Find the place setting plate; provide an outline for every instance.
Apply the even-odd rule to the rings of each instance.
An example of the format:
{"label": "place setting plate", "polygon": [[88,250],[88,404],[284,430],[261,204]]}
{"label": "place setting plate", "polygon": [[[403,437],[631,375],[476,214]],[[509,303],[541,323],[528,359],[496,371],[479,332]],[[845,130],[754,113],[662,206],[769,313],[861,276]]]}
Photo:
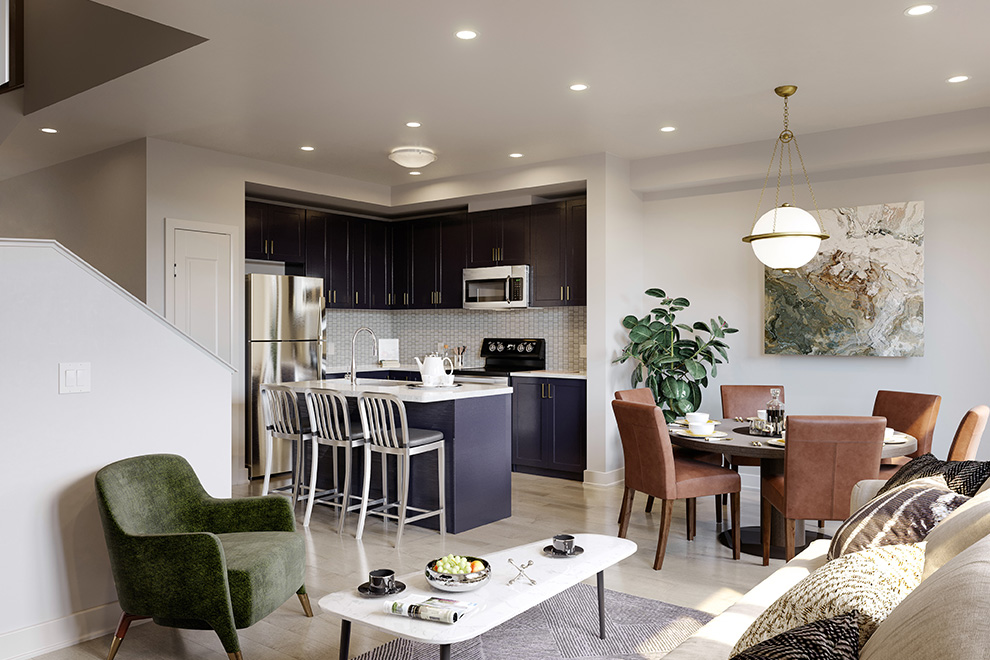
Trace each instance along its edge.
{"label": "place setting plate", "polygon": [[885,437],[884,444],[892,445],[893,444],[903,444],[908,442],[911,437],[904,433],[896,431],[895,430],[890,438]]}
{"label": "place setting plate", "polygon": [[696,434],[687,429],[675,428],[670,430],[676,435],[683,437],[695,439],[702,439],[710,441],[728,439],[728,433],[721,431],[715,431],[711,434],[705,435]]}
{"label": "place setting plate", "polygon": [[[668,426],[687,427],[689,422],[684,418],[679,418],[668,424]],[[717,425],[721,424],[719,420],[710,419],[709,421]]]}
{"label": "place setting plate", "polygon": [[770,445],[778,447],[785,447],[785,440],[778,438],[767,438],[762,441]]}

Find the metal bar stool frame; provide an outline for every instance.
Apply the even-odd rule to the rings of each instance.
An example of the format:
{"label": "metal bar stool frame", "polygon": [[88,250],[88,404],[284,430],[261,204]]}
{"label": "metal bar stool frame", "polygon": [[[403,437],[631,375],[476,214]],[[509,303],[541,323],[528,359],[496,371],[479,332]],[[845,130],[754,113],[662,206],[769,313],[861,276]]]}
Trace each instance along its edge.
{"label": "metal bar stool frame", "polygon": [[[308,503],[303,525],[309,527],[314,502],[339,509],[337,533],[341,535],[347,512],[360,510],[362,496],[351,493],[352,475],[352,450],[364,446],[363,432],[359,430],[352,431],[347,399],[337,390],[322,388],[307,388],[303,391],[310,420],[312,441],[312,453]],[[317,492],[317,480],[320,444],[331,448],[333,460],[333,488]],[[342,489],[339,483],[338,449],[344,449],[344,475]],[[358,500],[353,504],[349,503],[351,499]]]}
{"label": "metal bar stool frame", "polygon": [[266,430],[266,449],[265,472],[262,491],[262,495],[268,495],[270,488],[272,467],[273,439],[278,438],[298,444],[291,473],[291,485],[271,490],[275,492],[291,490],[291,499],[293,507],[297,504],[300,490],[307,487],[300,484],[303,472],[303,458],[306,440],[311,439],[311,433],[303,428],[300,419],[297,394],[287,386],[275,384],[263,384],[259,387]]}
{"label": "metal bar stool frame", "polygon": [[[358,404],[364,436],[364,472],[361,510],[358,523],[356,539],[362,538],[366,518],[368,514],[381,516],[386,526],[389,519],[397,520],[398,524],[395,547],[399,548],[405,524],[437,515],[439,519],[440,534],[443,539],[446,534],[445,495],[445,464],[444,441],[441,432],[409,428],[404,403],[394,395],[386,393],[359,393]],[[411,457],[431,451],[438,451],[438,481],[439,509],[427,510],[408,505]],[[371,460],[373,452],[381,454],[383,499],[381,504],[369,510],[369,499],[371,475]],[[397,488],[400,499],[396,502],[388,502],[387,458],[390,454],[397,457]],[[410,446],[411,433],[425,433],[431,435],[439,435],[439,439]],[[407,511],[414,511],[417,515],[408,518]],[[398,507],[398,513],[390,513],[389,509]]]}

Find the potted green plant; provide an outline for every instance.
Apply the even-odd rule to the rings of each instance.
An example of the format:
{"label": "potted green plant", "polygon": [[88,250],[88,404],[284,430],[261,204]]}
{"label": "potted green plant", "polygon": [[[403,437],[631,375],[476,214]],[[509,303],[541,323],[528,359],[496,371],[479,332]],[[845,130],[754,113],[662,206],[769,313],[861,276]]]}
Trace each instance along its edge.
{"label": "potted green plant", "polygon": [[622,321],[623,326],[629,330],[629,342],[614,363],[624,363],[631,358],[637,362],[631,377],[632,388],[637,388],[641,382],[651,389],[668,422],[700,407],[703,388],[708,386],[708,378],[717,376],[717,365],[728,361],[728,346],[724,340],[725,336],[739,331],[730,327],[721,316],[706,323],[697,320],[691,326],[675,322],[676,314],[689,306],[690,302],[684,297],[670,298],[662,289],[650,288],[644,293],[661,301],[642,319],[629,314]]}

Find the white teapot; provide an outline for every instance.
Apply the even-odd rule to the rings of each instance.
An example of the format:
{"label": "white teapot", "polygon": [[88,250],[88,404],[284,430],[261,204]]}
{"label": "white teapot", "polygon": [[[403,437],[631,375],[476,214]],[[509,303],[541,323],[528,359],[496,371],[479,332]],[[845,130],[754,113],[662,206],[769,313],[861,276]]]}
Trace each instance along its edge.
{"label": "white teapot", "polygon": [[[442,358],[436,355],[428,355],[421,361],[418,356],[414,358],[418,366],[423,384],[429,386],[437,386],[452,382],[453,376],[453,363],[449,357]],[[449,371],[446,370],[446,365],[449,365]]]}

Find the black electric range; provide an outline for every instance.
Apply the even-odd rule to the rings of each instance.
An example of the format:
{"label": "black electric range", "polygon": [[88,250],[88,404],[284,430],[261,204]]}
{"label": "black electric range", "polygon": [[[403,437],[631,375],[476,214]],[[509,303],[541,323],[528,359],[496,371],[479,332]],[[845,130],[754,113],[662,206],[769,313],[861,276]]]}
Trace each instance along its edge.
{"label": "black electric range", "polygon": [[455,377],[464,377],[462,383],[471,377],[486,378],[491,377],[507,377],[514,372],[540,370],[546,369],[546,340],[533,338],[484,338],[479,355],[485,359],[485,366],[453,370]]}

